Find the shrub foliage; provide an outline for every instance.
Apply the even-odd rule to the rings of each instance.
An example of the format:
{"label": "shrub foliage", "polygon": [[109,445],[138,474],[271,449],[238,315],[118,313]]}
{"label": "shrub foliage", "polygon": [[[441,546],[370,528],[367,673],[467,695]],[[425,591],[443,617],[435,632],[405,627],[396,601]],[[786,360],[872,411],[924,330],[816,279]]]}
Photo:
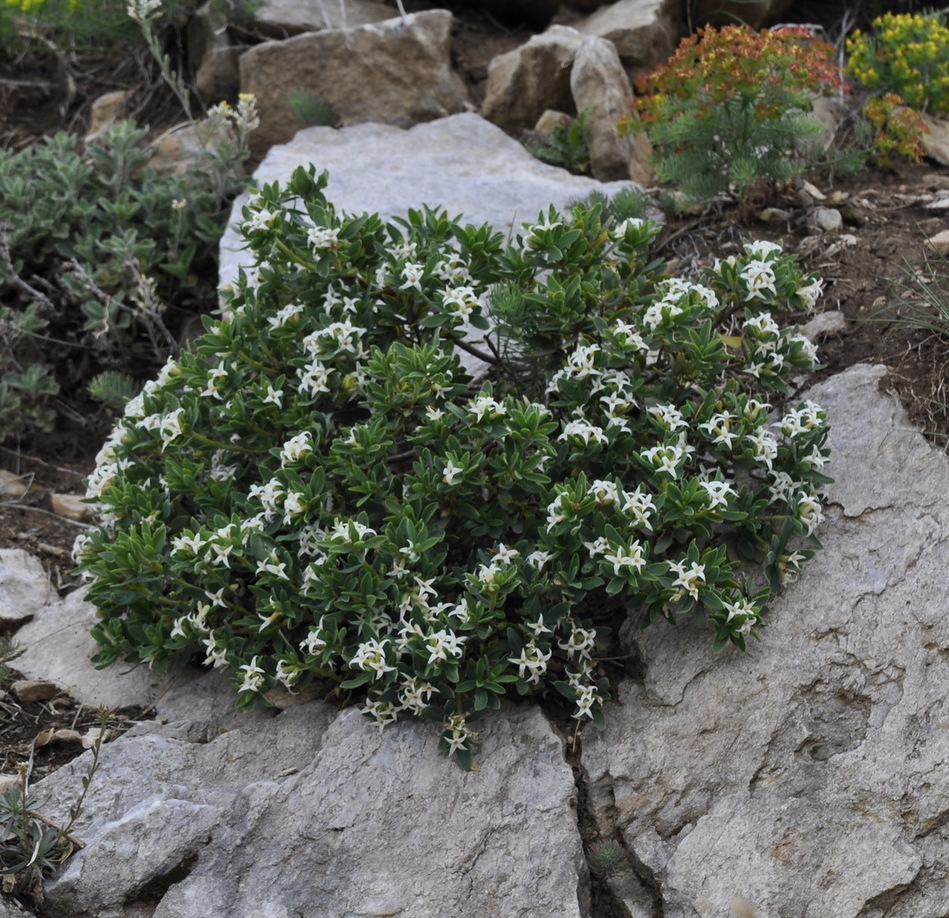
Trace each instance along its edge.
{"label": "shrub foliage", "polygon": [[[649,252],[660,228],[597,202],[543,215],[508,244],[492,228],[465,226],[429,208],[386,224],[375,215],[341,216],[322,194],[326,179],[310,169],[257,192],[245,208],[243,228],[254,262],[230,288],[227,318],[205,319],[206,333],[132,401],[102,451],[88,486],[102,525],[77,542],[77,556],[102,619],[94,628],[100,666],[121,659],[164,665],[188,656],[231,671],[240,706],[251,706],[276,687],[353,700],[381,727],[408,713],[442,725],[442,747],[470,766],[473,721],[507,694],[561,693],[578,717],[600,722],[609,686],[597,664],[610,633],[628,614],[644,622],[696,613],[707,615],[716,646],[744,645],[763,621],[769,598],[814,550],[826,449],[825,413],[810,401],[777,410],[790,378],[814,366],[814,349],[801,335],[778,326],[772,314],[813,306],[821,285],[772,243],[757,243],[708,269],[702,282],[667,276]],[[461,361],[482,357],[486,376],[474,378]]]}

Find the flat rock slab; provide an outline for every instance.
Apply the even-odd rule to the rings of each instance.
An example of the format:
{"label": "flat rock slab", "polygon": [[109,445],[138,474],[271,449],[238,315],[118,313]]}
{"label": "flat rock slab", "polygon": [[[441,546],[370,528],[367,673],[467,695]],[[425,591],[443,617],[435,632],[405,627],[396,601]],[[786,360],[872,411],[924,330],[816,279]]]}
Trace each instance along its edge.
{"label": "flat rock slab", "polygon": [[[455,915],[579,918],[588,913],[581,880],[585,870],[574,805],[575,785],[559,739],[536,707],[509,708],[482,722],[481,771],[466,773],[437,752],[437,727],[417,722],[398,724],[380,733],[353,708],[342,712],[318,701],[200,742],[182,740],[180,724],[145,726],[105,747],[85,805],[85,815],[74,831],[88,843],[47,887],[47,906],[52,913],[109,918],[132,915],[140,896],[159,900],[153,918],[204,918],[214,915],[318,916],[322,917]],[[88,754],[45,780],[36,789],[43,812],[62,816],[88,762]]]}
{"label": "flat rock slab", "polygon": [[[749,905],[751,914],[772,918],[917,918],[949,915],[949,835],[944,831],[949,804],[949,718],[946,713],[949,679],[949,462],[912,429],[896,399],[878,391],[884,368],[858,366],[815,387],[808,395],[827,409],[831,422],[830,507],[819,535],[825,547],[772,607],[769,625],[749,654],[711,652],[710,630],[697,622],[651,627],[635,641],[647,673],[642,684],[626,683],[607,713],[607,731],[586,736],[583,759],[601,826],[615,830],[639,863],[646,886],[660,891],[664,918],[709,918],[732,914],[736,899]],[[642,895],[623,893],[633,914]]]}
{"label": "flat rock slab", "polygon": [[[602,183],[541,162],[499,128],[474,113],[462,113],[405,129],[377,123],[360,124],[338,130],[325,127],[304,128],[288,143],[271,149],[253,176],[257,187],[276,181],[286,182],[297,167],[311,163],[330,172],[326,195],[340,211],[352,214],[375,212],[385,221],[427,204],[444,208],[451,218],[462,214],[465,222],[477,225],[489,223],[505,235],[532,221],[553,204],[559,208],[598,191],[610,195],[635,184],[629,181]],[[221,282],[226,283],[237,277],[238,267],[250,262],[241,252],[242,240],[236,229],[247,195],[237,198],[221,247]]]}
{"label": "flat rock slab", "polygon": [[131,706],[147,707],[153,704],[181,679],[190,677],[183,673],[167,674],[151,670],[147,667],[118,664],[98,671],[89,660],[98,648],[89,632],[97,620],[96,609],[84,600],[84,589],[69,594],[62,600],[46,606],[29,622],[16,632],[15,639],[22,652],[15,660],[15,668],[29,679],[52,681],[79,701],[92,707],[117,708]]}

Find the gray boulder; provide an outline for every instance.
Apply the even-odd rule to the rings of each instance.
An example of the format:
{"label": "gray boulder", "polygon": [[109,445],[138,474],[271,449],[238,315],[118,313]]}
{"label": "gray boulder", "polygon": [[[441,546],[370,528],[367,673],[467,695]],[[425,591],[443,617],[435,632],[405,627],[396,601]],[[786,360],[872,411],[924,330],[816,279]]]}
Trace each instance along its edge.
{"label": "gray boulder", "polygon": [[949,841],[942,827],[949,804],[946,782],[937,779],[949,750],[942,728],[949,678],[944,663],[949,651],[949,573],[949,463],[913,430],[895,399],[878,391],[884,368],[860,366],[815,387],[808,395],[826,408],[833,424],[830,506],[819,536],[826,547],[773,606],[769,625],[749,654],[712,652],[707,629],[697,622],[654,627],[637,635],[633,646],[646,671],[643,682],[627,682],[608,711],[606,732],[586,738],[583,758],[601,831],[617,833],[638,866],[639,888],[628,882],[623,897],[633,909],[645,887],[659,892],[666,918],[709,918],[729,914],[737,900],[752,914],[783,918],[822,914],[839,918],[934,918],[949,912]]}
{"label": "gray boulder", "polygon": [[299,89],[330,105],[343,123],[381,122],[406,127],[464,110],[468,102],[465,86],[451,68],[450,49],[451,14],[445,10],[435,10],[357,27],[308,32],[286,40],[263,42],[240,57],[241,92],[256,95],[261,125],[250,136],[251,151],[262,156],[272,145],[287,142],[304,125],[287,105],[287,93]]}

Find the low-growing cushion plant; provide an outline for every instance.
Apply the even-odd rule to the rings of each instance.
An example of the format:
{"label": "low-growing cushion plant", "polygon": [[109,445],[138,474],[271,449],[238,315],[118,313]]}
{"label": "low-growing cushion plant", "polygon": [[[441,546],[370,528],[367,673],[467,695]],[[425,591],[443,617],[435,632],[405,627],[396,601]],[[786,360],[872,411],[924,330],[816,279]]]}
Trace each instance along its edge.
{"label": "low-growing cushion plant", "polygon": [[[441,747],[470,767],[474,720],[509,694],[559,693],[573,705],[574,717],[601,723],[609,684],[596,662],[627,615],[647,622],[703,613],[718,648],[755,637],[773,593],[814,552],[828,428],[823,410],[809,401],[785,401],[790,381],[815,365],[815,350],[803,336],[778,326],[773,314],[813,306],[821,286],[774,243],[752,242],[693,281],[669,276],[649,254],[660,227],[597,202],[543,215],[508,243],[489,227],[464,226],[429,208],[385,224],[376,215],[340,216],[322,194],[326,179],[311,168],[254,193],[242,221],[253,263],[228,290],[226,317],[205,320],[206,333],[134,398],[103,448],[87,487],[102,523],[77,543],[77,558],[101,617],[94,630],[100,666],[121,659],[159,665],[193,657],[231,673],[240,706],[249,707],[278,687],[355,701],[380,728],[410,714],[441,724]],[[487,376],[475,380],[459,359],[466,352],[483,358]]]}

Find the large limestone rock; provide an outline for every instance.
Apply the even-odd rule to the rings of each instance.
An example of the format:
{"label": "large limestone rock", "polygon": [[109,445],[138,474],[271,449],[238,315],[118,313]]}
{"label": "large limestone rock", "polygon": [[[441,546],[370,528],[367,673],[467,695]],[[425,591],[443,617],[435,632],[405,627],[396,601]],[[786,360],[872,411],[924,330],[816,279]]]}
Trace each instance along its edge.
{"label": "large limestone rock", "polygon": [[632,74],[644,73],[666,60],[676,47],[685,28],[680,1],[675,0],[620,0],[601,8],[574,26],[583,33],[608,39],[614,43],[626,69]]}
{"label": "large limestone rock", "polygon": [[451,14],[445,10],[434,10],[353,28],[305,33],[283,41],[263,42],[240,57],[241,91],[256,95],[261,125],[250,136],[251,151],[259,156],[272,146],[290,140],[302,125],[287,105],[287,92],[300,89],[329,104],[344,123],[380,122],[405,127],[464,110],[469,100],[461,80],[451,68],[450,49]]}
{"label": "large limestone rock", "polygon": [[[76,918],[132,916],[145,898],[154,903],[153,918],[206,918],[213,915],[317,916],[322,917],[459,915],[579,918],[588,914],[586,872],[574,808],[576,788],[559,739],[534,706],[510,707],[483,722],[480,772],[465,773],[436,752],[436,727],[416,722],[399,724],[380,733],[353,709],[341,712],[316,702],[195,743],[175,724],[129,736],[107,746],[86,800],[84,816],[74,831],[88,843],[47,887],[47,910]],[[43,811],[62,818],[88,756],[46,779],[36,789]]]}
{"label": "large limestone rock", "polygon": [[[253,175],[257,185],[287,180],[297,166],[313,163],[329,171],[328,198],[344,213],[378,212],[384,220],[401,215],[424,204],[443,207],[452,216],[463,214],[467,223],[490,223],[505,235],[519,228],[521,223],[535,220],[551,203],[562,207],[597,190],[612,195],[632,182],[601,183],[540,162],[503,131],[473,113],[464,113],[404,130],[383,124],[364,124],[342,129],[312,128],[301,131],[292,142],[272,149]],[[249,263],[235,226],[247,197],[239,197],[235,203],[231,223],[221,243],[221,279],[224,284],[236,277],[239,266]]]}
{"label": "large limestone rock", "polygon": [[840,918],[933,918],[949,913],[949,839],[944,828],[949,789],[942,778],[949,749],[945,703],[949,690],[949,615],[949,463],[912,430],[896,400],[877,391],[884,368],[860,366],[817,386],[809,395],[827,408],[833,425],[830,506],[820,537],[825,547],[773,607],[769,626],[749,654],[711,652],[708,631],[699,624],[650,628],[634,641],[646,679],[627,683],[607,713],[607,731],[587,736],[583,759],[603,831],[615,829],[639,866],[640,889],[627,878],[622,894],[634,915],[646,888],[658,892],[666,918],[729,916],[737,899],[748,914],[777,918],[824,915]]}

